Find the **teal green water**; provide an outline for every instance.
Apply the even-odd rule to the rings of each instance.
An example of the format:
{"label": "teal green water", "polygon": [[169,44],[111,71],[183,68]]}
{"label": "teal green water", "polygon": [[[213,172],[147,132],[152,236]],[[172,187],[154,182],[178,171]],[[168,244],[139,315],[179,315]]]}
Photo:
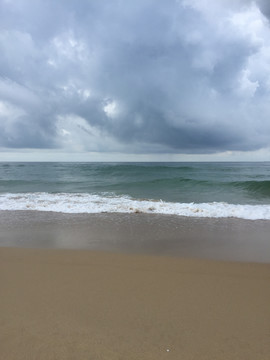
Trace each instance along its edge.
{"label": "teal green water", "polygon": [[246,163],[241,163],[0,163],[0,193],[4,194],[31,193],[78,193],[93,194],[105,196],[128,196],[133,199],[151,199],[169,202],[184,203],[224,202],[234,204],[270,204],[270,163]]}

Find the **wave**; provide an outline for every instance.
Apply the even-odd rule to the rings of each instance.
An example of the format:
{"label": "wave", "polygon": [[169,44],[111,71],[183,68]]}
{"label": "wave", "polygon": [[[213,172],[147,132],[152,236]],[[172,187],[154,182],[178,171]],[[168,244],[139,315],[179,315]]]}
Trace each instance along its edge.
{"label": "wave", "polygon": [[[132,187],[143,188],[149,188],[153,187],[164,188],[176,188],[181,189],[181,187],[189,188],[194,191],[200,191],[201,188],[210,190],[214,188],[221,190],[223,189],[227,191],[233,190],[246,192],[255,196],[257,195],[263,197],[270,197],[270,181],[265,180],[261,181],[217,181],[211,180],[195,179],[183,177],[177,177],[173,178],[160,178],[138,181],[123,182],[119,181],[118,183],[108,185],[107,188],[117,189],[118,188],[125,188],[127,189]],[[107,187],[104,184],[103,188]]]}
{"label": "wave", "polygon": [[254,220],[263,219],[270,220],[270,205],[250,205],[230,204],[222,202],[202,203],[177,203],[149,200],[139,200],[133,199],[127,196],[116,196],[110,193],[105,193],[101,195],[82,193],[58,193],[54,194],[50,193],[23,193],[13,194],[9,193],[0,195],[0,210],[22,210],[49,211],[67,213],[148,213],[174,215],[180,216],[195,217],[225,218],[231,217]]}
{"label": "wave", "polygon": [[[255,197],[270,197],[270,181],[266,180],[260,181],[229,181],[225,182],[209,180],[186,178],[173,178],[169,179],[163,178],[161,179],[155,179],[147,181],[136,182],[136,185],[142,186],[160,186],[164,185],[177,188],[185,187],[189,187],[190,189],[197,190],[201,188],[210,190],[215,188],[220,190],[225,189],[228,191],[233,190],[241,191],[246,192]],[[132,183],[129,184],[132,185]]]}
{"label": "wave", "polygon": [[250,181],[236,182],[232,182],[232,186],[246,190],[249,192],[263,196],[270,196],[270,181],[266,180],[262,180],[264,181]]}

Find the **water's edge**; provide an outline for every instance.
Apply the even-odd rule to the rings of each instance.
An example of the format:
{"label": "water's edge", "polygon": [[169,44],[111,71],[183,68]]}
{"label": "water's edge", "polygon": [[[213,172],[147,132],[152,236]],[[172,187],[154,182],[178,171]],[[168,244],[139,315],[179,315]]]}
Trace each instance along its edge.
{"label": "water's edge", "polygon": [[25,211],[0,211],[0,247],[52,248],[85,249],[117,252],[204,258],[220,260],[261,262],[270,263],[270,222],[263,220],[254,221],[228,218],[196,218],[154,214],[101,213],[97,214],[67,214],[51,212]]}
{"label": "water's edge", "polygon": [[226,218],[230,217],[254,220],[264,219],[265,220],[270,220],[270,205],[252,205],[230,204],[223,202],[201,203],[177,203],[153,200],[139,200],[133,199],[127,196],[96,195],[81,193],[58,193],[54,194],[46,193],[19,193],[17,194],[0,194],[0,210],[22,210],[51,211],[65,213],[133,213],[147,213],[173,215],[191,217]]}

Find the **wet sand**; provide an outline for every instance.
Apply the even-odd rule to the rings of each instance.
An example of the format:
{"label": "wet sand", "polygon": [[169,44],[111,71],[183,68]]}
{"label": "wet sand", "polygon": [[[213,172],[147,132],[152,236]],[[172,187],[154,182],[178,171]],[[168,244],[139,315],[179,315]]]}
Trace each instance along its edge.
{"label": "wet sand", "polygon": [[82,250],[63,250],[0,248],[0,282],[1,286],[0,309],[0,353],[2,359],[8,360],[95,359],[195,359],[216,360],[221,359],[266,360],[270,359],[270,264],[241,263],[167,257],[120,254]]}
{"label": "wet sand", "polygon": [[177,256],[218,260],[262,262],[270,262],[270,221],[260,220],[253,221],[229,218],[220,219],[208,218],[195,218],[148,214],[66,214],[50,212],[24,211],[0,211],[0,246],[11,247],[77,249],[100,250],[114,252]]}
{"label": "wet sand", "polygon": [[65,214],[29,212],[0,212],[0,358],[7,360],[102,359],[106,360],[133,359],[184,359],[217,360],[221,359],[270,360],[270,273],[269,222],[231,219],[196,219],[134,214],[69,215]]}

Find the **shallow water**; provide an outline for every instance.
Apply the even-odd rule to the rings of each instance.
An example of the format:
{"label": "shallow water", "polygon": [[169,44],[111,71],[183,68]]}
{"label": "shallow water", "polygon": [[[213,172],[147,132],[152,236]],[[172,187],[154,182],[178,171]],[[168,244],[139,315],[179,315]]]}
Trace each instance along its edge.
{"label": "shallow water", "polygon": [[235,217],[249,219],[270,219],[270,162],[262,163],[0,163],[0,210],[29,210],[65,212],[63,213],[140,212],[202,217]]}

